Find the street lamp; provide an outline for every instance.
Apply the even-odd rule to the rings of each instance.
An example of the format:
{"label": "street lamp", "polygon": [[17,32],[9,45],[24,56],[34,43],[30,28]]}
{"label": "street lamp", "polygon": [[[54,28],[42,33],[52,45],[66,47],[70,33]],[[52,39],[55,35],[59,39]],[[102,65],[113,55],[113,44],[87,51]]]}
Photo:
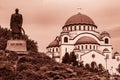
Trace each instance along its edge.
{"label": "street lamp", "polygon": [[106,65],[106,71],[107,69],[107,60],[109,57],[109,55],[106,55],[105,59]]}
{"label": "street lamp", "polygon": [[111,70],[111,74],[112,74],[111,78],[113,79],[113,65],[110,70]]}
{"label": "street lamp", "polygon": [[105,58],[106,66],[106,71],[107,69],[107,58]]}

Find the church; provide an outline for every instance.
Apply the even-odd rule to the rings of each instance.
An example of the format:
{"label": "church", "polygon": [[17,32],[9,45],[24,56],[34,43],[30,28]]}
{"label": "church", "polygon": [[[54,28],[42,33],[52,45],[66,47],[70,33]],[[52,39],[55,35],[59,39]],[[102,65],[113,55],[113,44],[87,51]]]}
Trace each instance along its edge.
{"label": "church", "polygon": [[[116,74],[118,73],[116,69],[118,66],[120,62],[120,55],[115,55],[112,53],[113,49],[111,43],[111,37],[109,33],[105,31],[101,32],[98,32],[97,29],[98,27],[92,19],[88,16],[84,14],[80,13],[79,13],[72,16],[67,20],[62,28],[62,31],[59,36],[58,36],[46,47],[47,51],[47,55],[54,58],[57,62],[62,62],[62,59],[66,52],[68,52],[69,53],[74,51],[75,55],[77,56],[77,60],[80,62],[83,61],[84,65],[87,64],[91,64],[93,61],[97,63],[97,65],[102,64],[104,68],[108,70],[111,74],[115,73]],[[113,55],[114,56],[114,60],[113,57]]]}

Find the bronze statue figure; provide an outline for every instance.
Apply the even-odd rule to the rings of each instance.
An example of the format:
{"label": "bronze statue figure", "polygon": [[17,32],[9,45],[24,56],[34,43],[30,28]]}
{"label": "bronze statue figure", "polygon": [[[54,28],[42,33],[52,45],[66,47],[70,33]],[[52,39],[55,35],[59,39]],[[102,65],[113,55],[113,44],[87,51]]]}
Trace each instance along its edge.
{"label": "bronze statue figure", "polygon": [[13,39],[20,39],[20,38],[22,34],[22,29],[24,31],[22,27],[23,19],[22,15],[20,14],[19,13],[19,9],[15,9],[15,13],[11,15],[10,26],[10,27],[12,31],[12,35]]}

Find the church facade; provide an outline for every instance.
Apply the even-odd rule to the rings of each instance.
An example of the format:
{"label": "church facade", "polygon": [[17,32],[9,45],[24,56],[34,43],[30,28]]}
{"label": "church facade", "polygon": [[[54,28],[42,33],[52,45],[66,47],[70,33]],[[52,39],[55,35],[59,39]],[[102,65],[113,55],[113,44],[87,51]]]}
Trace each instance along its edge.
{"label": "church facade", "polygon": [[[94,22],[89,16],[79,13],[77,14],[72,16],[67,20],[65,24],[62,28],[62,32],[61,32],[60,36],[57,36],[54,41],[50,43],[47,47],[47,55],[54,58],[57,62],[62,62],[62,59],[66,52],[70,53],[73,52],[74,52],[77,57],[77,59],[79,62],[83,61],[84,65],[87,64],[92,64],[90,63],[95,62],[98,64],[96,65],[102,64],[105,69],[109,69],[108,70],[111,74],[113,73],[117,73],[116,68],[117,68],[120,61],[116,60],[116,58],[113,59],[113,54],[112,50],[113,50],[111,43],[111,37],[109,33],[105,31],[101,32],[101,33],[97,31],[98,26],[94,23]],[[117,57],[116,55],[115,57]],[[119,59],[119,56],[118,57]]]}

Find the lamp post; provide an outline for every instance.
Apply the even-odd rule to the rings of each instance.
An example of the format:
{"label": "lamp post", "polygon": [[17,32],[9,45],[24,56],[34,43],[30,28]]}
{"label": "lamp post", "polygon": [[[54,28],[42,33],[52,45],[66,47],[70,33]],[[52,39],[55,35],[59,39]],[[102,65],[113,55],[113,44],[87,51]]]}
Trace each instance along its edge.
{"label": "lamp post", "polygon": [[107,76],[106,77],[108,80],[109,76],[109,75],[107,67],[107,60],[109,57],[109,55],[106,55],[105,59],[106,65]]}
{"label": "lamp post", "polygon": [[113,65],[111,68],[111,75],[112,73],[111,79],[113,79]]}
{"label": "lamp post", "polygon": [[107,58],[105,58],[106,68],[107,71]]}
{"label": "lamp post", "polygon": [[106,55],[105,59],[106,65],[106,71],[107,69],[107,60],[109,57],[109,55]]}

